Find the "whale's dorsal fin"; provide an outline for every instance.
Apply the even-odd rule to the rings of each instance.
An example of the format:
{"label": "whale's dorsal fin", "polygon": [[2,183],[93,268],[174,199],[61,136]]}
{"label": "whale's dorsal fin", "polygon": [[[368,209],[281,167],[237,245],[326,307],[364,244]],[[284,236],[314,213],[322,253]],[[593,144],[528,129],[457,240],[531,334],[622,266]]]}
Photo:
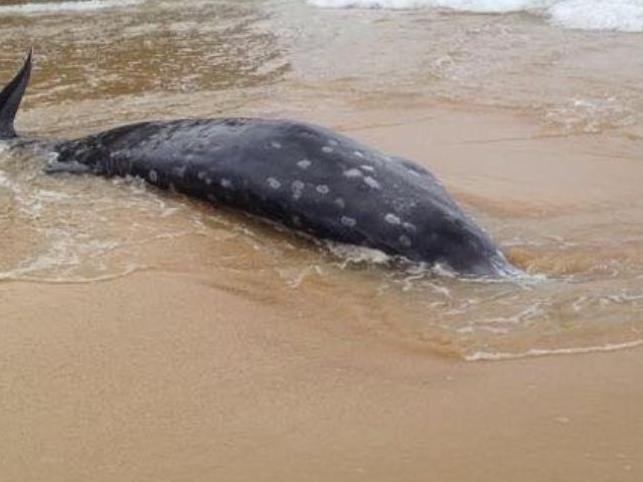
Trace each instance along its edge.
{"label": "whale's dorsal fin", "polygon": [[4,139],[16,137],[14,126],[14,120],[30,77],[32,62],[32,49],[30,48],[26,58],[22,67],[11,81],[0,93],[0,139]]}

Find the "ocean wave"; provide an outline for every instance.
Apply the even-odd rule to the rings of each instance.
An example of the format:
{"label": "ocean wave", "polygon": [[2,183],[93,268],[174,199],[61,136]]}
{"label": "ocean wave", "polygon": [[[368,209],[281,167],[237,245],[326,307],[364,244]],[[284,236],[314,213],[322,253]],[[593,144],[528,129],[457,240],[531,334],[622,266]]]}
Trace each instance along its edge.
{"label": "ocean wave", "polygon": [[643,0],[612,0],[606,1],[596,0],[592,1],[582,0],[566,0],[553,5],[547,12],[551,22],[566,28],[589,30],[609,30],[627,32],[643,32]]}
{"label": "ocean wave", "polygon": [[142,3],[145,0],[85,0],[81,1],[71,1],[38,3],[31,3],[0,6],[0,15],[21,15],[42,14],[62,12],[82,12],[113,8],[132,6]]}
{"label": "ocean wave", "polygon": [[483,13],[500,13],[525,12],[545,16],[552,24],[565,28],[589,30],[609,30],[627,32],[643,32],[643,0],[308,0],[311,4],[325,8],[371,8],[394,9],[443,8],[466,12]]}
{"label": "ocean wave", "polygon": [[442,8],[449,8],[455,10],[482,13],[502,13],[541,9],[549,7],[556,3],[556,0],[309,0],[309,2],[317,6],[328,8],[371,8],[394,9]]}

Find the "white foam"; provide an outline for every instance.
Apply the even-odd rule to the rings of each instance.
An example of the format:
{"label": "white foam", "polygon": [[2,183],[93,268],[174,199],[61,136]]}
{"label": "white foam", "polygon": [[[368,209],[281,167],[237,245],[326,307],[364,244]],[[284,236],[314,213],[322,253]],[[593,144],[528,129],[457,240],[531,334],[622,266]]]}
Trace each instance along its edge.
{"label": "white foam", "polygon": [[566,0],[555,4],[547,11],[552,23],[568,28],[588,30],[610,30],[626,32],[643,32],[643,0]]}
{"label": "white foam", "polygon": [[81,12],[99,10],[103,9],[124,7],[136,5],[141,3],[146,0],[85,0],[81,1],[71,1],[38,3],[29,3],[17,5],[8,5],[0,6],[0,15],[25,15],[42,14],[62,12]]}
{"label": "white foam", "polygon": [[395,9],[446,8],[458,11],[480,13],[497,13],[526,12],[545,16],[552,24],[566,28],[590,30],[610,30],[628,32],[643,32],[643,0],[308,0],[311,4],[325,8],[372,8]]}
{"label": "white foam", "polygon": [[381,265],[390,264],[392,257],[381,251],[376,249],[341,243],[328,241],[324,244],[326,244],[332,253],[343,260],[342,267],[345,267],[349,264],[359,264],[363,263]]}
{"label": "white foam", "polygon": [[466,361],[494,361],[514,359],[530,357],[536,357],[554,355],[566,355],[583,354],[599,352],[608,352],[639,347],[643,345],[643,340],[637,340],[633,341],[616,344],[609,344],[598,346],[570,348],[546,349],[531,349],[524,352],[515,353],[493,352],[487,352],[481,351],[473,353],[464,357]]}
{"label": "white foam", "polygon": [[514,12],[548,7],[556,2],[556,0],[309,0],[309,2],[317,6],[328,8],[371,8],[394,9],[414,9],[431,7],[448,8],[456,10],[481,13],[497,13]]}

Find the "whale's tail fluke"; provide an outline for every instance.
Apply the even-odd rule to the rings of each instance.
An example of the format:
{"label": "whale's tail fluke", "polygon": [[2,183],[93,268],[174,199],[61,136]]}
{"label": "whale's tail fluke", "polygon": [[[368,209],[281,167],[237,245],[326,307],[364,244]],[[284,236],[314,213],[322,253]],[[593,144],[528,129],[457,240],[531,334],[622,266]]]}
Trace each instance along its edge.
{"label": "whale's tail fluke", "polygon": [[0,93],[0,139],[6,139],[16,137],[16,133],[14,127],[14,120],[30,77],[32,62],[32,49],[30,48],[26,58],[22,67],[16,75],[11,81]]}

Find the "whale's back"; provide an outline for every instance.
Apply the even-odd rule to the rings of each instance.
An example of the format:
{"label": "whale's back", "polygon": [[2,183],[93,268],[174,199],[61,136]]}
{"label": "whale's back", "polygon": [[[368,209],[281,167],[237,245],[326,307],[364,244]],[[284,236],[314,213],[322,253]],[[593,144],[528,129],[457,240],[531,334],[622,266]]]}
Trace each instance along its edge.
{"label": "whale's back", "polygon": [[161,188],[169,188],[216,203],[232,206],[324,239],[371,247],[419,261],[444,262],[461,271],[497,255],[497,251],[486,235],[456,205],[436,178],[421,166],[399,158],[392,158],[328,129],[306,123],[278,120],[227,118],[142,123],[118,128],[61,145],[59,162],[80,162],[102,175],[136,175]]}

